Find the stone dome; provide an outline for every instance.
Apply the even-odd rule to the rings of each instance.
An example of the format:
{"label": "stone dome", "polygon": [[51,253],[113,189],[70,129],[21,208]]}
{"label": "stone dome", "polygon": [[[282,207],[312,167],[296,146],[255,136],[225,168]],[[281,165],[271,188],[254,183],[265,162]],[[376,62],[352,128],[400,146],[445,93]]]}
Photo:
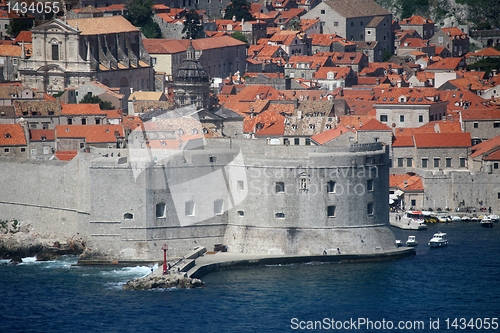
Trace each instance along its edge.
{"label": "stone dome", "polygon": [[209,76],[205,69],[202,67],[198,60],[195,59],[195,51],[190,41],[188,49],[186,51],[186,58],[180,66],[176,74],[175,82],[187,82],[191,83],[204,82],[210,82]]}

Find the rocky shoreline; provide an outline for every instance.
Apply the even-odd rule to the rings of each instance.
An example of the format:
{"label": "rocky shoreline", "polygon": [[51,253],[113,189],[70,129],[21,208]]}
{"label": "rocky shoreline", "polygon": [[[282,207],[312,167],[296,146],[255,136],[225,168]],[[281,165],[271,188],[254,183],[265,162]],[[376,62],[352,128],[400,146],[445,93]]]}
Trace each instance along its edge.
{"label": "rocky shoreline", "polygon": [[205,285],[200,279],[194,278],[185,277],[184,275],[177,274],[173,274],[159,275],[151,274],[147,276],[142,278],[138,278],[129,281],[122,286],[123,289],[128,290],[148,290],[152,289],[175,288],[195,288],[204,287]]}
{"label": "rocky shoreline", "polygon": [[0,259],[10,259],[10,264],[16,264],[22,262],[22,258],[31,257],[35,257],[39,261],[44,261],[53,260],[63,255],[80,255],[85,249],[85,243],[81,238],[69,237],[57,237],[48,235],[42,235],[35,233],[31,233],[28,226],[23,224],[16,220],[5,221],[0,221]]}

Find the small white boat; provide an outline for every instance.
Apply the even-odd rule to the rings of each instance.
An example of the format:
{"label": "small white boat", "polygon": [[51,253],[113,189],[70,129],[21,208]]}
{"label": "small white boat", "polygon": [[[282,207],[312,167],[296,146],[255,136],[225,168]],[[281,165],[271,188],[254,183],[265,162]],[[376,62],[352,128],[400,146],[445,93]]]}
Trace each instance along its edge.
{"label": "small white boat", "polygon": [[484,217],[480,222],[481,226],[486,227],[493,227],[493,220],[489,217]]}
{"label": "small white boat", "polygon": [[406,245],[409,246],[413,247],[414,246],[418,245],[418,241],[417,241],[415,236],[408,236],[408,238],[406,242]]}
{"label": "small white boat", "polygon": [[446,233],[440,232],[436,233],[435,233],[432,238],[428,243],[429,246],[432,247],[442,247],[448,245],[448,241],[446,238]]}
{"label": "small white boat", "polygon": [[395,244],[397,247],[401,247],[403,245],[401,240],[395,240]]}
{"label": "small white boat", "polygon": [[487,216],[493,221],[491,222],[499,222],[500,220],[500,216],[499,216],[495,214],[491,214]]}

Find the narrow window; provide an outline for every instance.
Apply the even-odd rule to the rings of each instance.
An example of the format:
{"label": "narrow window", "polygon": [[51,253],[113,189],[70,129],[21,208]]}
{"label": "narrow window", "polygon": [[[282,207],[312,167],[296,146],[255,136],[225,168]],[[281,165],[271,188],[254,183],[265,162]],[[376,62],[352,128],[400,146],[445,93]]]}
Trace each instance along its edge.
{"label": "narrow window", "polygon": [[164,203],[160,203],[156,205],[156,218],[164,218],[166,215],[166,204]]}
{"label": "narrow window", "polygon": [[217,215],[222,215],[223,213],[223,205],[224,201],[221,199],[219,199],[214,201],[214,214]]}
{"label": "narrow window", "polygon": [[240,180],[238,180],[237,183],[237,190],[240,191],[244,191],[244,181]]}
{"label": "narrow window", "polygon": [[460,157],[462,158],[459,158],[460,167],[462,168],[466,167],[466,158]]}
{"label": "narrow window", "polygon": [[306,178],[300,178],[300,190],[307,190],[308,188],[308,183]]}
{"label": "narrow window", "polygon": [[336,206],[332,205],[328,206],[327,207],[327,217],[331,218],[334,217],[335,217]]}
{"label": "narrow window", "polygon": [[374,180],[371,179],[367,180],[367,191],[373,191],[373,181]]}
{"label": "narrow window", "polygon": [[82,121],[82,125],[86,125],[87,123],[87,119],[86,118],[82,118],[81,123]]}
{"label": "narrow window", "polygon": [[285,187],[284,182],[276,182],[275,187],[276,194],[277,193],[284,193],[285,191]]}
{"label": "narrow window", "polygon": [[446,158],[445,162],[445,166],[449,168],[453,167],[452,166],[452,158]]}
{"label": "narrow window", "polygon": [[423,120],[423,115],[419,115],[418,118],[419,123],[421,123],[425,120]]}
{"label": "narrow window", "polygon": [[494,170],[495,169],[498,169],[499,165],[498,161],[497,163],[496,161],[493,165]]}
{"label": "narrow window", "polygon": [[294,145],[299,145],[300,143],[300,139],[298,138],[294,138]]}
{"label": "narrow window", "polygon": [[404,122],[405,120],[405,119],[404,115],[400,115],[400,122]]}
{"label": "narrow window", "polygon": [[380,122],[387,122],[388,120],[388,116],[386,115],[380,115]]}
{"label": "narrow window", "polygon": [[403,160],[405,159],[401,158],[398,158],[398,167],[403,167]]}
{"label": "narrow window", "polygon": [[428,166],[428,159],[426,158],[422,158],[421,163],[421,167],[423,168],[427,168]]}
{"label": "narrow window", "polygon": [[57,44],[52,44],[52,60],[59,60],[59,45]]}
{"label": "narrow window", "polygon": [[373,215],[374,213],[374,204],[372,203],[368,203],[367,206],[367,214],[369,215]]}
{"label": "narrow window", "polygon": [[335,184],[337,184],[333,181],[328,181],[327,184],[327,193],[335,193]]}
{"label": "narrow window", "polygon": [[195,202],[193,201],[189,201],[185,202],[185,215],[188,216],[194,216],[195,214]]}
{"label": "narrow window", "polygon": [[365,164],[369,164],[373,163],[373,159],[372,156],[366,156],[365,159]]}
{"label": "narrow window", "polygon": [[414,207],[416,206],[416,199],[411,199],[411,206]]}
{"label": "narrow window", "polygon": [[436,168],[439,168],[440,166],[440,158],[434,158],[433,166]]}
{"label": "narrow window", "polygon": [[474,122],[473,124],[473,128],[476,128],[477,130],[478,126],[478,122]]}
{"label": "narrow window", "polygon": [[310,145],[311,143],[311,139],[309,138],[305,138],[305,145]]}
{"label": "narrow window", "polygon": [[217,157],[215,156],[210,156],[209,160],[211,164],[212,163],[216,163],[217,161]]}
{"label": "narrow window", "polygon": [[412,158],[407,158],[407,167],[412,167]]}

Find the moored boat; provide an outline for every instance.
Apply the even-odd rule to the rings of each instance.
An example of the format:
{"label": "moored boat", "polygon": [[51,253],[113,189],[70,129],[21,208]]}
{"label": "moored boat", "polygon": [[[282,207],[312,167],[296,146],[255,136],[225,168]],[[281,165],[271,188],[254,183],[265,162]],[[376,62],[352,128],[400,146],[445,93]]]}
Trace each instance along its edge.
{"label": "moored boat", "polygon": [[493,227],[493,221],[492,219],[488,217],[484,217],[480,222],[481,226],[486,227]]}

